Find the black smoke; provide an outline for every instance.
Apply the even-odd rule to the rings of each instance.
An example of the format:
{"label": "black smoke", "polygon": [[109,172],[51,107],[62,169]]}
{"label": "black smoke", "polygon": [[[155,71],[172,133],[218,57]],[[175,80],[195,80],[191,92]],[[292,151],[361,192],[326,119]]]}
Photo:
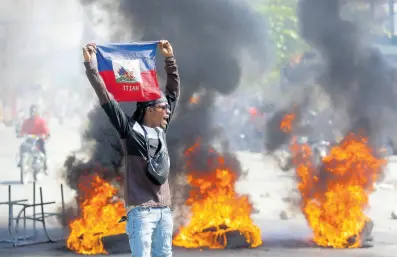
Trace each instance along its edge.
{"label": "black smoke", "polygon": [[[395,128],[395,110],[397,110],[396,101],[396,89],[394,84],[392,68],[378,49],[372,44],[370,35],[366,32],[369,28],[363,28],[357,24],[342,17],[343,1],[335,0],[300,0],[298,13],[302,38],[318,53],[316,68],[321,67],[315,77],[315,83],[325,94],[330,103],[329,108],[333,110],[334,124],[344,135],[350,132],[357,133],[363,133],[369,137],[374,145],[381,143],[381,139],[390,128]],[[283,137],[273,137],[271,134],[267,137],[278,143],[271,142],[273,146],[284,144]],[[285,112],[290,112],[292,107],[295,103],[291,101],[289,107],[285,108]],[[310,96],[313,92],[305,92],[305,97]],[[313,69],[313,66],[307,68]]]}
{"label": "black smoke", "polygon": [[[376,150],[380,147],[385,147],[387,137],[391,137],[396,130],[395,115],[397,110],[396,101],[397,93],[395,85],[393,68],[379,50],[374,45],[368,32],[368,28],[363,28],[358,24],[344,18],[342,1],[336,0],[300,0],[298,14],[302,38],[312,47],[312,53],[316,53],[316,57],[310,65],[304,64],[300,67],[301,74],[307,76],[306,81],[312,83],[311,89],[315,89],[322,92],[328,102],[327,107],[331,114],[329,116],[332,120],[332,126],[320,118],[308,124],[307,115],[312,107],[308,104],[308,100],[316,97],[313,90],[310,91],[305,83],[294,81],[293,97],[288,99],[273,118],[267,124],[266,144],[270,152],[281,150],[288,143],[292,135],[305,135],[316,140],[331,140],[334,145],[338,142],[335,136],[326,139],[315,139],[316,135],[332,127],[332,130],[337,130],[340,136],[346,136],[350,133],[368,137],[370,145],[373,149],[375,155],[379,154]],[[311,193],[324,193],[329,182],[343,181],[343,177],[336,177],[324,168],[323,163],[318,162],[315,169],[318,180],[307,190]],[[280,123],[286,113],[296,113],[296,119],[293,124],[293,130],[289,135],[280,131]],[[370,186],[374,183],[373,173],[381,173],[377,179],[378,181],[383,180],[383,171],[376,171],[369,169],[367,177]],[[296,208],[303,204],[295,200],[291,205]],[[294,165],[289,162],[288,169]],[[317,74],[312,74],[314,69]]]}
{"label": "black smoke", "polygon": [[[312,123],[308,123],[307,115],[312,107],[307,101],[316,97],[315,91],[308,91],[305,83],[293,81],[294,87],[295,98],[291,98],[268,124],[267,145],[270,151],[274,151],[288,144],[291,135],[301,136],[303,134],[315,140],[324,140],[314,138],[329,126],[340,132],[340,136],[347,136],[351,133],[368,138],[375,155],[380,154],[375,151],[385,143],[385,137],[396,129],[395,116],[397,110],[396,101],[397,93],[393,76],[393,69],[379,50],[375,47],[369,34],[369,29],[344,18],[342,14],[344,6],[343,1],[337,0],[299,0],[298,11],[301,37],[311,46],[316,57],[311,66],[301,66],[300,73],[313,78],[305,80],[312,83],[311,88],[325,95],[324,100],[329,101],[326,105],[333,123],[329,125],[326,121],[310,119]],[[299,190],[305,200],[316,201],[322,198],[329,200],[325,194],[330,185],[347,182],[345,178],[351,178],[356,171],[350,171],[342,176],[331,173],[328,168],[341,165],[346,165],[345,161],[334,161],[328,163],[321,159],[317,161],[313,158],[311,163],[314,167],[312,171],[308,173],[317,179],[310,182],[305,182],[297,176],[299,183],[304,183],[306,187]],[[370,194],[374,180],[383,180],[382,170],[366,167],[365,172],[368,185],[363,186]],[[296,119],[293,124],[294,130],[289,134],[280,133],[280,122],[286,113],[296,113]],[[305,203],[300,200],[292,200],[291,204],[292,208],[305,207]],[[365,167],[365,159],[356,161],[354,167]],[[299,159],[306,155],[297,153],[294,159]],[[334,140],[333,144],[338,144],[335,136],[325,140]],[[314,67],[317,74],[311,74]],[[295,164],[288,164],[290,168]],[[367,236],[361,236],[363,240]],[[304,126],[306,130],[302,132]]]}
{"label": "black smoke", "polygon": [[[266,30],[262,19],[249,8],[244,1],[229,1],[225,0],[209,1],[188,1],[178,0],[168,1],[161,4],[155,0],[120,1],[120,14],[124,15],[135,29],[135,33],[140,32],[142,36],[141,40],[150,40],[162,38],[168,39],[173,45],[180,71],[182,95],[177,118],[173,121],[167,138],[175,171],[183,171],[182,167],[184,163],[183,159],[178,158],[184,149],[191,146],[200,137],[205,148],[218,135],[211,122],[211,111],[217,93],[228,94],[234,91],[240,84],[243,66],[243,54],[249,55],[254,64],[265,66],[266,56]],[[193,106],[189,103],[190,98],[195,92],[204,91],[197,105]]]}
{"label": "black smoke", "polygon": [[[348,121],[344,132],[363,130],[369,136],[375,139],[383,129],[391,126],[389,113],[396,109],[396,95],[392,77],[394,72],[383,56],[376,48],[371,46],[367,36],[354,23],[341,19],[340,1],[314,1],[306,0],[300,2],[300,12],[299,17],[301,22],[302,34],[306,41],[318,49],[323,56],[326,63],[326,71],[320,83],[330,98],[335,107],[344,106]],[[316,19],[316,26],[312,25]]]}
{"label": "black smoke", "polygon": [[[183,152],[200,138],[201,144],[200,158],[195,157],[194,161],[199,171],[206,171],[207,159],[213,155],[208,152],[215,139],[220,139],[225,132],[221,132],[211,123],[214,103],[217,94],[227,95],[236,90],[241,83],[241,79],[246,70],[250,69],[251,75],[262,76],[267,66],[267,30],[262,16],[253,12],[252,8],[244,1],[228,0],[195,1],[175,0],[169,1],[147,0],[124,0],[107,2],[100,0],[81,0],[87,10],[98,4],[106,11],[118,17],[123,17],[123,22],[116,24],[112,24],[111,30],[118,31],[105,41],[115,42],[124,41],[125,36],[130,34],[130,41],[138,41],[168,39],[173,46],[181,78],[181,97],[178,108],[168,132],[167,138],[172,164],[172,181],[180,174],[185,174],[185,161]],[[89,115],[90,123],[83,137],[83,141],[94,140],[97,144],[92,150],[91,160],[114,169],[110,173],[117,176],[116,170],[120,165],[123,152],[117,134],[98,105]],[[78,164],[76,159],[66,167],[68,180],[72,185],[77,179],[81,170],[73,169]],[[239,163],[235,157],[227,151],[227,144],[222,145],[230,161],[230,165],[234,167],[234,171],[240,172]],[[163,83],[165,78],[163,57],[159,56],[157,62],[157,70]],[[199,91],[201,95],[198,104],[190,104],[190,98]],[[123,104],[124,109],[130,116],[134,108],[134,104]]]}

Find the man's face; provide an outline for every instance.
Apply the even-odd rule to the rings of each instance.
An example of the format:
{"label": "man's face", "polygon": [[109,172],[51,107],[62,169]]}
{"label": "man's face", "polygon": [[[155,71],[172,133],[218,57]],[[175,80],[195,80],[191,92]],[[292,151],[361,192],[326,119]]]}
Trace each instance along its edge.
{"label": "man's face", "polygon": [[37,116],[38,114],[38,112],[36,108],[32,108],[30,111],[30,116],[33,118]]}
{"label": "man's face", "polygon": [[169,105],[166,103],[159,103],[152,107],[149,107],[148,110],[149,111],[150,119],[157,127],[160,127],[164,129],[167,125],[167,118],[168,120],[170,114]]}

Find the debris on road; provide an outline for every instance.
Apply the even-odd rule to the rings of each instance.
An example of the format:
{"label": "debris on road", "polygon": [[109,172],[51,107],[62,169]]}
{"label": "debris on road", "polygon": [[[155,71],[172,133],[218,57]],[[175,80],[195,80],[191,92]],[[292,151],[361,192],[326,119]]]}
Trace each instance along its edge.
{"label": "debris on road", "polygon": [[281,220],[288,220],[289,218],[287,212],[283,210],[283,211],[280,212],[279,216]]}

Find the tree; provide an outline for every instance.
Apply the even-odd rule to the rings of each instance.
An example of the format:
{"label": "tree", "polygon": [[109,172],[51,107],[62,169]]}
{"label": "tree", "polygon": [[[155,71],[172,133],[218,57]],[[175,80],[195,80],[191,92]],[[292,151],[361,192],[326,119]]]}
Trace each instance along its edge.
{"label": "tree", "polygon": [[272,71],[265,77],[265,83],[272,84],[280,79],[280,72],[283,67],[301,55],[308,47],[299,35],[299,24],[297,14],[297,9],[298,1],[294,0],[260,0],[254,3],[254,9],[266,16],[268,22],[270,39],[271,39],[276,51],[276,59]]}

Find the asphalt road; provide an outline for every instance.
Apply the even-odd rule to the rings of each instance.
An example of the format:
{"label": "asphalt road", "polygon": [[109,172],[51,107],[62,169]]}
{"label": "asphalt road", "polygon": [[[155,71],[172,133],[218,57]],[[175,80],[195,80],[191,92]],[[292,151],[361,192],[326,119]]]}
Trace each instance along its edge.
{"label": "asphalt road", "polygon": [[[390,215],[393,210],[397,210],[396,199],[397,195],[394,186],[397,182],[397,173],[393,173],[397,167],[397,162],[391,161],[387,170],[385,182],[370,198],[371,209],[367,212],[376,225],[373,231],[374,241],[374,247],[359,249],[326,249],[309,246],[310,230],[301,214],[290,214],[288,220],[281,220],[279,216],[280,212],[287,209],[287,205],[282,200],[296,184],[286,172],[281,172],[270,158],[264,158],[261,154],[243,153],[238,153],[244,169],[248,169],[248,176],[238,183],[237,190],[241,193],[249,194],[258,212],[253,215],[254,222],[261,228],[264,245],[255,249],[211,250],[205,250],[174,248],[174,256],[395,256],[397,252],[397,220],[391,220]],[[55,205],[49,206],[47,211],[56,211],[60,204],[60,185],[62,181],[59,170],[67,154],[79,147],[80,140],[77,126],[61,126],[54,123],[50,125],[53,131],[51,140],[48,144],[50,174],[37,185],[43,187],[44,201],[57,201]],[[27,199],[32,200],[32,184],[22,185],[18,182],[19,176],[15,161],[15,157],[20,141],[16,139],[12,128],[5,128],[0,125],[0,202],[7,201],[7,186],[12,184],[12,199]],[[64,248],[64,241],[51,244],[43,244],[14,248],[6,243],[0,244],[0,256],[68,256],[75,255]],[[7,223],[8,215],[8,207],[0,204],[0,239],[8,239]],[[49,218],[48,223],[54,238],[62,237],[58,222]],[[65,197],[66,201],[70,200],[75,194],[65,186]],[[111,256],[130,256],[128,252],[121,251],[123,253],[111,252]]]}

